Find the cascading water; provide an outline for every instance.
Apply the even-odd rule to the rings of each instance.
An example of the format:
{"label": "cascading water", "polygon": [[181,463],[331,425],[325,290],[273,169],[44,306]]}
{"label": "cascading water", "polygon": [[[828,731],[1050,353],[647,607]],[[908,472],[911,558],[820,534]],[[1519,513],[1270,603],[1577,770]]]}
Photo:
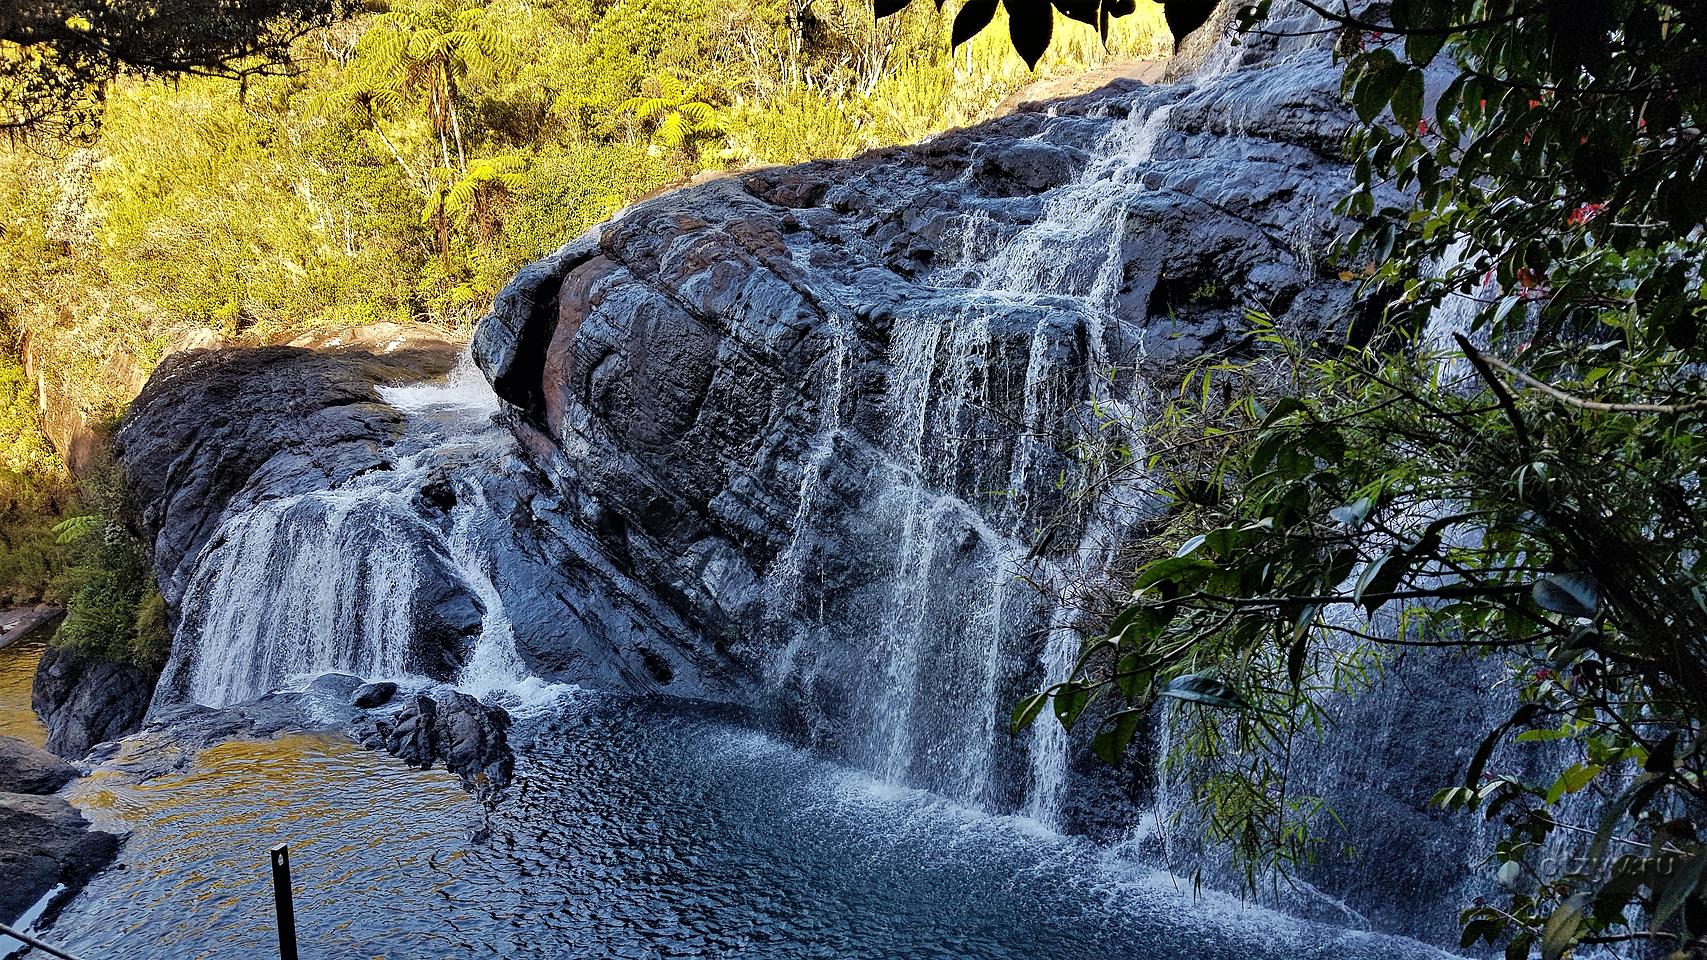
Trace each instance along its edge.
{"label": "cascading water", "polygon": [[[832,371],[816,376],[817,420],[802,463],[799,499],[787,547],[768,573],[767,615],[783,651],[770,662],[771,680],[811,710],[821,674],[835,672],[860,692],[849,710],[855,732],[813,730],[812,739],[894,782],[929,788],[963,802],[1024,813],[1048,825],[1059,825],[1072,751],[1058,723],[1037,722],[1017,750],[1005,727],[1011,704],[1031,690],[1068,679],[1097,597],[1119,593],[1116,553],[1153,506],[1141,475],[1123,475],[1088,490],[1071,448],[1123,447],[1141,458],[1131,424],[1143,420],[1153,389],[1135,370],[1157,333],[1151,291],[1130,275],[1158,207],[1213,203],[1202,188],[1220,163],[1232,168],[1270,149],[1247,141],[1246,129],[1298,93],[1300,77],[1321,73],[1329,58],[1318,41],[1286,42],[1259,70],[1241,71],[1241,50],[1223,40],[1187,81],[1150,90],[1090,146],[1078,177],[1044,195],[1039,213],[1017,221],[971,205],[942,242],[955,255],[932,270],[933,289],[954,292],[959,304],[947,314],[897,316],[886,332],[881,432],[862,435],[843,421],[850,330],[836,329]],[[1327,205],[1300,191],[1313,212],[1269,238],[1287,260],[1309,273]],[[835,515],[850,498],[826,477],[839,457],[875,460],[876,491],[858,501],[854,523]],[[827,587],[826,552],[863,557],[857,575]],[[834,651],[837,632],[868,636],[859,664]],[[1221,130],[1205,129],[1205,116],[1220,118]]]}
{"label": "cascading water", "polygon": [[218,706],[247,700],[307,676],[334,671],[419,685],[450,675],[479,696],[500,691],[538,692],[546,688],[522,666],[488,560],[481,551],[481,533],[504,522],[491,511],[482,482],[492,465],[514,454],[515,438],[495,421],[497,397],[466,356],[442,383],[380,388],[380,398],[405,416],[388,469],[373,469],[331,488],[253,503],[222,518],[218,532],[198,558],[183,601],[177,642],[156,699]]}

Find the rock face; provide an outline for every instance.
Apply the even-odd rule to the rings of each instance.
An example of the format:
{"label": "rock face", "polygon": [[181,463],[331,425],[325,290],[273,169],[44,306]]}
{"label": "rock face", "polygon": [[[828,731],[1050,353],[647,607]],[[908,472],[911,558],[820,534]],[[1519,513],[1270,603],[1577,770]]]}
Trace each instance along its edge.
{"label": "rock face", "polygon": [[[1343,225],[1330,212],[1350,184],[1340,145],[1351,121],[1319,22],[1280,2],[1268,36],[1236,47],[1193,39],[1194,72],[1171,70],[1172,84],[1124,82],[910,147],[838,161],[733,174],[648,200],[521,272],[477,330],[474,350],[526,451],[560,496],[555,536],[578,545],[562,568],[570,580],[598,562],[620,573],[618,598],[637,606],[665,606],[699,646],[719,650],[760,682],[756,698],[787,732],[880,775],[990,808],[1023,812],[1066,828],[1118,835],[1130,829],[1161,787],[1145,775],[1123,782],[1045,722],[1017,742],[1006,733],[1008,710],[1023,694],[1065,677],[1089,620],[1077,613],[1124,589],[1119,546],[1141,530],[1149,502],[1140,478],[1098,475],[1098,445],[1118,445],[1198,357],[1240,347],[1255,310],[1302,334],[1343,332],[1365,307],[1317,263]],[[1326,893],[1394,928],[1433,932],[1452,916],[1467,838],[1440,831],[1414,779],[1415,756],[1323,756],[1323,791],[1424,852],[1413,863],[1324,868],[1311,876]],[[1426,697],[1406,706],[1412,742],[1475,742],[1479,710],[1448,710]],[[680,645],[656,626],[584,619],[577,628],[617,644]],[[1399,715],[1375,696],[1344,707],[1344,730],[1378,731]],[[530,663],[550,673],[556,656],[551,647],[524,648]],[[1424,663],[1408,679],[1421,690],[1445,667]],[[1388,835],[1373,831],[1351,839],[1371,851]],[[1424,766],[1437,775],[1456,760],[1436,755]],[[1231,22],[1223,6],[1207,34]]]}
{"label": "rock face", "polygon": [[[1362,307],[1317,261],[1342,226],[1329,211],[1349,183],[1339,145],[1350,121],[1319,26],[1277,4],[1273,38],[1199,48],[1198,73],[1155,86],[1128,80],[913,146],[842,161],[730,174],[648,200],[521,272],[477,331],[472,353],[491,386],[381,387],[448,367],[442,348],[411,362],[352,348],[230,351],[174,357],[146,387],[118,436],[140,533],[152,543],[178,638],[160,697],[220,704],[250,700],[295,673],[414,674],[499,691],[522,675],[752,705],[782,732],[883,777],[987,808],[1110,837],[1129,830],[1164,785],[1112,774],[1049,722],[1015,739],[1006,718],[1020,696],[1064,678],[1099,606],[1128,587],[1120,552],[1153,513],[1142,477],[1100,470],[1198,358],[1244,347],[1253,310],[1302,333],[1343,330]],[[442,688],[367,717],[362,739],[421,765],[444,760],[472,790],[500,786],[510,778],[504,712]],[[1438,841],[1414,868],[1322,873],[1317,886],[1399,929],[1450,899],[1453,841]],[[1322,764],[1324,789],[1425,847],[1436,835],[1413,785],[1389,775],[1415,758],[1374,754]],[[1425,698],[1407,708],[1413,742],[1458,743],[1474,712],[1433,710]],[[1378,729],[1392,714],[1376,701],[1345,706],[1345,730]],[[1441,885],[1394,902],[1395,883]]]}
{"label": "rock face", "polygon": [[[245,623],[258,630],[263,624],[244,620],[229,598],[212,593],[195,579],[206,552],[224,548],[246,552],[273,550],[281,557],[307,549],[296,531],[283,531],[277,540],[237,541],[222,525],[229,516],[335,488],[365,474],[392,470],[396,464],[395,442],[403,430],[403,415],[380,400],[375,390],[381,385],[441,376],[454,364],[459,348],[447,342],[415,339],[378,353],[359,347],[313,350],[286,347],[186,352],[167,359],[135,401],[117,438],[117,456],[126,472],[133,527],[153,549],[158,583],[171,614],[175,637],[196,634],[207,617],[224,617],[214,626],[239,641],[254,639],[240,630]],[[464,655],[465,638],[478,630],[479,612],[474,601],[423,562],[423,594],[434,595],[411,612],[421,627],[414,646],[401,654],[427,676],[452,676]],[[179,645],[162,681],[166,703],[191,698],[199,651],[194,644]],[[266,610],[271,630],[287,633],[292,622],[313,614],[307,607],[296,611]],[[301,571],[319,578],[327,590],[339,570]],[[249,575],[282,579],[283,572],[264,568]],[[326,522],[335,509],[321,511],[312,521]]]}
{"label": "rock face", "polygon": [[118,837],[90,829],[80,813],[60,797],[0,792],[0,874],[7,881],[0,885],[0,920],[10,923],[60,883],[74,890],[111,860],[118,846]]}
{"label": "rock face", "polygon": [[362,472],[386,467],[384,447],[400,428],[401,416],[374,395],[376,385],[445,374],[458,353],[453,345],[417,343],[393,354],[278,348],[186,351],[165,360],[133,403],[116,440],[116,454],[125,471],[135,527],[153,549],[160,590],[174,610],[188,589],[193,563],[226,513],[255,500],[326,489]]}
{"label": "rock face", "polygon": [[[1113,483],[1114,496],[1086,497],[1095,471],[1078,455],[1144,417],[1154,393],[1173,387],[1189,361],[1239,342],[1251,308],[1297,330],[1342,327],[1352,308],[1348,287],[1315,267],[1340,225],[1328,211],[1349,182],[1338,145],[1349,121],[1326,48],[1269,42],[1219,50],[1196,79],[1152,87],[1129,80],[927,142],[854,159],[734,174],[646,201],[521,273],[477,331],[474,349],[531,457],[558,490],[576,534],[641,592],[625,599],[668,606],[702,646],[719,649],[764,683],[763,699],[796,736],[882,774],[969,801],[1062,822],[1064,812],[1100,804],[1103,793],[1076,799],[1070,748],[1048,730],[1016,745],[1004,730],[1007,706],[1042,682],[1062,678],[1076,642],[1073,615],[1044,597],[1119,589],[1103,577],[1122,538],[1144,515],[1140,485]],[[531,661],[549,670],[553,651],[533,649]]]}
{"label": "rock face", "polygon": [[82,759],[94,745],[127,735],[137,729],[148,708],[157,678],[152,672],[131,664],[107,661],[71,647],[49,646],[42,655],[31,691],[32,706],[48,730],[47,750],[67,759]]}
{"label": "rock face", "polygon": [[514,437],[492,422],[497,402],[477,373],[450,375],[459,347],[392,339],[369,344],[189,352],[165,361],[132,406],[117,441],[137,533],[153,546],[159,584],[174,624],[175,650],[160,683],[159,701],[226,705],[258,696],[299,674],[331,670],[374,676],[456,680],[467,668],[498,675],[481,682],[519,681],[524,669],[512,651],[541,655],[542,669],[570,680],[699,694],[701,674],[724,670],[718,651],[676,641],[689,636],[656,601],[625,602],[643,591],[610,585],[608,567],[576,558],[578,532],[554,536],[556,501],[540,497],[537,477],[517,455]]}

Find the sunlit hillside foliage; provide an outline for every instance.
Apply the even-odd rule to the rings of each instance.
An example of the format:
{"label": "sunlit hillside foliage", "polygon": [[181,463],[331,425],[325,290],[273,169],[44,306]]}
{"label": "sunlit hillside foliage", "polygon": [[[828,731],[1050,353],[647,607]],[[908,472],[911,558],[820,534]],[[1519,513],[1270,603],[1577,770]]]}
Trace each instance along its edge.
{"label": "sunlit hillside foliage", "polygon": [[14,329],[27,328],[71,388],[88,388],[96,365],[120,351],[147,365],[188,329],[263,341],[306,328],[395,320],[466,329],[515,270],[632,201],[708,169],[845,156],[984,119],[1006,95],[1038,75],[1156,53],[1165,47],[1158,4],[1121,21],[1106,50],[1089,27],[1064,21],[1055,50],[1033,75],[1012,51],[1003,30],[949,51],[949,16],[928,5],[877,23],[867,0],[738,0],[728,3],[664,0],[410,0],[312,36],[299,46],[300,72],[241,88],[228,80],[127,81],[110,91],[102,134],[84,150],[43,142],[13,144],[3,158],[0,309]]}
{"label": "sunlit hillside foliage", "polygon": [[92,423],[119,417],[141,373],[190,339],[273,343],[308,330],[394,320],[466,332],[513,272],[635,200],[709,170],[853,155],[989,118],[1003,99],[1036,78],[1164,52],[1168,42],[1158,3],[1118,22],[1106,48],[1088,26],[1062,20],[1055,47],[1034,73],[1014,54],[1004,27],[950,51],[950,16],[928,4],[878,22],[868,0],[401,0],[300,40],[291,76],[116,81],[107,91],[98,136],[76,143],[41,138],[0,144],[0,325],[7,333],[4,356],[34,358],[28,378],[10,358],[0,370],[2,592],[17,600],[83,592],[54,569],[105,569],[92,547],[77,561],[68,543],[101,544],[101,537],[66,538],[51,531],[68,504],[60,466],[33,423],[41,384],[50,403],[76,407]]}

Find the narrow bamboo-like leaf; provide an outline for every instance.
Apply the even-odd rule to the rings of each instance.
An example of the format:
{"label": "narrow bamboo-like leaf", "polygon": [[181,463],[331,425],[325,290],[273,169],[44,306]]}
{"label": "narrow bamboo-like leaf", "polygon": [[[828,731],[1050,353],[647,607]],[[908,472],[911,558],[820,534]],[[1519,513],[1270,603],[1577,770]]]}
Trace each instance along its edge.
{"label": "narrow bamboo-like leaf", "polygon": [[1545,923],[1542,933],[1541,944],[1541,960],[1560,960],[1577,941],[1586,928],[1587,924],[1578,898],[1573,899],[1559,905]]}
{"label": "narrow bamboo-like leaf", "polygon": [[1233,687],[1218,679],[1204,675],[1193,674],[1179,677],[1170,682],[1159,695],[1189,702],[1195,702],[1228,709],[1249,709],[1249,704]]}
{"label": "narrow bamboo-like leaf", "polygon": [[1544,610],[1584,619],[1592,619],[1598,613],[1599,601],[1598,586],[1593,578],[1585,574],[1558,574],[1542,578],[1535,583],[1532,589],[1533,600]]}

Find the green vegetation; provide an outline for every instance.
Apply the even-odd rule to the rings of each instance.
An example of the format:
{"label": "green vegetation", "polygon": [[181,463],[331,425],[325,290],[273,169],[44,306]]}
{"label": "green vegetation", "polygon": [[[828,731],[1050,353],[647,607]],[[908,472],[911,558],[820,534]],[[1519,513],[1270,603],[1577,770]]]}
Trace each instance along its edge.
{"label": "green vegetation", "polygon": [[53,638],[55,643],[76,645],[107,658],[157,668],[163,664],[169,642],[163,603],[155,587],[146,550],[115,521],[121,496],[115,468],[98,464],[79,484],[73,484],[37,424],[37,396],[19,364],[0,354],[0,606],[48,602],[66,606],[67,616]]}
{"label": "green vegetation", "polygon": [[69,491],[59,459],[37,427],[37,396],[19,363],[0,354],[0,604],[17,605],[37,602],[51,595],[63,561],[52,530]]}
{"label": "green vegetation", "polygon": [[[707,170],[845,156],[987,118],[1002,98],[1037,76],[996,36],[950,51],[948,16],[926,6],[877,23],[864,0],[749,0],[726,5],[674,0],[404,0],[294,40],[292,71],[246,79],[126,77],[107,85],[100,130],[78,147],[37,137],[0,152],[0,254],[12,265],[0,280],[0,312],[27,334],[58,391],[99,417],[121,410],[128,387],[101,396],[115,359],[146,371],[168,350],[200,335],[274,342],[311,329],[396,320],[466,330],[517,269],[641,197]],[[1042,73],[1164,50],[1158,9],[1125,20],[1105,47],[1091,27],[1063,25]]]}
{"label": "green vegetation", "polygon": [[[1706,356],[1702,275],[1707,188],[1703,119],[1706,8],[1691,2],[1534,3],[1528,0],[1400,0],[1381,23],[1320,9],[1339,29],[1348,96],[1365,124],[1351,144],[1358,184],[1343,209],[1364,226],[1339,251],[1342,273],[1386,312],[1351,348],[1293,342],[1253,310],[1244,349],[1205,362],[1147,432],[1144,454],[1123,453],[1113,470],[1150,476],[1168,506],[1137,573],[1133,598],[1087,646],[1073,679],[1019,705],[1016,725],[1048,709],[1066,725],[1094,716],[1098,750],[1117,759],[1158,697],[1174,705],[1174,765],[1194,771],[1195,818],[1237,854],[1251,882],[1293,869],[1331,841],[1335,822],[1295,761],[1300,740],[1338,735],[1325,726],[1325,704],[1365,683],[1395,649],[1421,647],[1473,652],[1503,668],[1514,713],[1474,745],[1460,783],[1439,785],[1436,802],[1504,829],[1486,868],[1509,895],[1465,910],[1464,944],[1503,945],[1508,957],[1560,958],[1589,943],[1628,956],[1697,956],[1707,949],[1707,658]],[[1246,10],[1246,27],[1263,30],[1267,2]],[[1383,208],[1394,184],[1412,199]],[[1439,325],[1449,312],[1465,320],[1462,330]],[[1424,84],[1430,66],[1448,83]]]}
{"label": "green vegetation", "polygon": [[0,8],[0,129],[12,134],[49,129],[62,134],[88,131],[97,125],[107,82],[121,73],[223,76],[241,80],[280,73],[294,40],[317,26],[332,22],[338,6],[333,0],[247,0],[237,4],[216,0],[11,0]]}
{"label": "green vegetation", "polygon": [[146,548],[120,527],[94,513],[63,521],[55,528],[66,550],[65,569],[62,579],[66,617],[53,637],[53,644],[77,647],[105,660],[136,664],[152,671],[161,669],[171,646],[164,601],[154,584],[153,568]]}

